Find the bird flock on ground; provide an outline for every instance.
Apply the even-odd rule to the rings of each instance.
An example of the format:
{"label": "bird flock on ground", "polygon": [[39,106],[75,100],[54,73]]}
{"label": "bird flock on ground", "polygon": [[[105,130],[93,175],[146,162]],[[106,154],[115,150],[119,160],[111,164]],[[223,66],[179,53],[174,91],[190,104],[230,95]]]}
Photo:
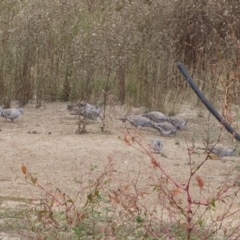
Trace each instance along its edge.
{"label": "bird flock on ground", "polygon": [[[128,121],[130,124],[137,128],[145,127],[152,128],[158,130],[159,133],[164,136],[174,136],[177,134],[177,130],[186,130],[187,128],[187,121],[180,117],[174,116],[167,116],[161,112],[156,111],[152,111],[141,115],[130,115],[120,118],[121,121],[124,122]],[[211,145],[204,149],[220,158],[227,156],[232,156],[235,150],[229,148],[220,144],[216,144],[218,145],[211,146]],[[155,138],[151,139],[151,144],[150,144],[153,151],[157,153],[160,153],[163,148],[163,143],[161,139],[160,139]]]}
{"label": "bird flock on ground", "polygon": [[179,130],[185,130],[187,127],[187,122],[183,119],[180,117],[171,116],[167,116],[160,112],[155,111],[140,115],[131,115],[120,118],[121,122],[125,122],[127,121],[137,128],[142,127],[148,127],[153,128],[157,130],[164,136],[176,135],[178,129]]}
{"label": "bird flock on ground", "polygon": [[[119,118],[123,123],[128,122],[132,125],[137,128],[142,128],[144,127],[156,129],[162,136],[175,136],[178,130],[187,130],[187,121],[180,117],[174,116],[167,116],[161,112],[157,111],[153,111],[140,115],[129,115]],[[81,103],[71,105],[67,105],[67,109],[70,111],[70,115],[75,115],[82,116],[90,120],[97,121],[101,119],[102,108],[97,105],[93,105],[86,102],[79,102]],[[220,158],[227,156],[232,156],[235,150],[226,147],[220,144],[212,146],[208,146],[205,150],[214,154]],[[4,109],[0,106],[0,115],[7,120],[11,120],[12,123],[14,120],[24,113],[23,108],[10,108]],[[163,150],[164,145],[161,139],[156,138],[152,138],[150,145],[154,153],[159,153]]]}
{"label": "bird flock on ground", "polygon": [[[120,118],[120,119],[123,123],[127,121],[132,125],[137,128],[147,127],[150,128],[156,129],[161,135],[166,136],[174,136],[177,134],[177,130],[186,130],[187,128],[187,121],[180,117],[172,116],[167,116],[161,112],[156,111],[152,111],[141,115],[130,115]],[[162,140],[154,138],[155,139],[151,139],[151,148],[152,148],[154,152],[156,152],[160,153],[163,148],[163,145]]]}

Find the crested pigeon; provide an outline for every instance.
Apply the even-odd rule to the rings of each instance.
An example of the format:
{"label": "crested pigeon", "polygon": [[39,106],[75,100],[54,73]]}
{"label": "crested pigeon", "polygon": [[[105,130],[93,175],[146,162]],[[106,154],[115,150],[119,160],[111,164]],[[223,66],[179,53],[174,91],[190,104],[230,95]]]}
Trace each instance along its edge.
{"label": "crested pigeon", "polygon": [[23,114],[23,109],[21,108],[17,108],[19,109],[14,108],[2,109],[1,107],[1,116],[5,118],[7,119],[5,120],[10,119],[13,123],[14,119],[15,119],[21,115]]}
{"label": "crested pigeon", "polygon": [[227,147],[220,144],[218,144],[214,146],[209,146],[206,148],[217,156],[221,158],[227,156],[232,156],[234,152],[234,149],[231,149]]}
{"label": "crested pigeon", "polygon": [[179,117],[168,117],[168,122],[169,122],[177,129],[183,130],[187,128],[187,122],[183,119]]}
{"label": "crested pigeon", "polygon": [[95,106],[84,102],[79,103],[81,104],[75,105],[69,105],[68,104],[67,109],[73,112],[69,114],[72,115],[80,115],[85,117],[91,120],[97,120],[101,117],[100,116],[102,110],[99,106]]}
{"label": "crested pigeon", "polygon": [[151,140],[151,148],[155,151],[153,152],[157,152],[160,153],[160,152],[163,148],[164,145],[163,144],[161,140],[159,139],[154,138],[152,139]]}
{"label": "crested pigeon", "polygon": [[92,108],[92,110],[85,108],[81,111],[81,115],[91,120],[99,120],[101,111],[101,109],[97,109],[93,110]]}
{"label": "crested pigeon", "polygon": [[86,109],[90,111],[100,111],[101,113],[102,110],[100,106],[98,105],[93,105],[86,102],[82,102],[84,101],[80,102],[79,107],[82,109]]}
{"label": "crested pigeon", "polygon": [[167,116],[162,113],[157,111],[152,111],[154,112],[151,112],[141,115],[148,118],[155,122],[162,122],[167,120],[168,118]]}
{"label": "crested pigeon", "polygon": [[131,124],[137,128],[140,127],[153,127],[152,124],[151,120],[148,118],[144,117],[140,115],[131,115],[127,116],[119,119],[123,122],[127,121],[131,123]]}
{"label": "crested pigeon", "polygon": [[152,125],[152,127],[158,130],[161,134],[165,136],[176,135],[177,129],[176,131],[176,127],[174,127],[171,123],[167,122],[158,122],[160,123],[156,123]]}

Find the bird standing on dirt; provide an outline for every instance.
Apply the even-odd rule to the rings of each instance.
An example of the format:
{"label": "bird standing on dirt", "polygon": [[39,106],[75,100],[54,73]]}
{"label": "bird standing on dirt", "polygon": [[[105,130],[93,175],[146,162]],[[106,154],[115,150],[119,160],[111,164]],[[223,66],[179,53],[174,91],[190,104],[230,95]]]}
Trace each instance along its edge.
{"label": "bird standing on dirt", "polygon": [[158,130],[162,135],[167,136],[176,135],[177,130],[176,127],[171,124],[172,123],[166,122],[158,122],[160,123],[156,123],[152,125],[152,127]]}
{"label": "bird standing on dirt", "polygon": [[208,146],[208,150],[215,154],[217,156],[221,158],[227,156],[232,156],[234,152],[234,150],[233,149],[229,149],[229,148],[220,144],[219,144],[217,145],[216,145],[212,147],[213,146]]}
{"label": "bird standing on dirt", "polygon": [[80,104],[76,105],[69,105],[68,104],[67,109],[73,112],[69,114],[72,115],[80,115],[85,117],[91,120],[97,120],[101,117],[100,116],[102,110],[101,107],[92,105],[88,103],[82,102]]}
{"label": "bird standing on dirt", "polygon": [[168,117],[162,113],[157,111],[152,111],[154,112],[151,112],[141,115],[148,118],[155,122],[160,122],[167,121],[168,119]]}
{"label": "bird standing on dirt", "polygon": [[183,119],[179,117],[168,117],[168,120],[167,121],[171,123],[174,127],[181,130],[185,130],[187,127],[187,122]]}
{"label": "bird standing on dirt", "polygon": [[101,110],[100,108],[94,110],[92,109],[85,108],[81,111],[81,115],[91,120],[99,120],[100,116]]}
{"label": "bird standing on dirt", "polygon": [[151,147],[154,151],[155,152],[160,153],[160,152],[163,148],[164,145],[163,144],[161,140],[159,139],[154,138],[152,139],[151,140]]}
{"label": "bird standing on dirt", "polygon": [[150,119],[142,116],[140,115],[131,115],[121,118],[120,119],[123,123],[127,121],[131,124],[137,128],[140,127],[153,127],[153,125]]}
{"label": "bird standing on dirt", "polygon": [[179,117],[172,117],[166,116],[166,115],[162,113],[157,111],[153,111],[146,114],[141,115],[145,117],[146,117],[157,123],[168,122],[170,123],[177,129],[183,130],[187,128],[187,122],[183,119]]}
{"label": "bird standing on dirt", "polygon": [[15,119],[19,117],[19,116],[23,114],[23,109],[21,108],[15,109],[17,108],[2,109],[1,107],[0,112],[1,110],[1,116],[5,118],[7,119],[5,120],[10,119],[13,123],[14,119]]}

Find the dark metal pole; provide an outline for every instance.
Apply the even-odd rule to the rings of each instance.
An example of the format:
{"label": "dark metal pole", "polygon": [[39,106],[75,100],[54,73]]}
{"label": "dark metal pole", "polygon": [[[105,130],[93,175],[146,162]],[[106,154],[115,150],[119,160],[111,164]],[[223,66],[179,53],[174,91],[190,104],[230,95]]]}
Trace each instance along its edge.
{"label": "dark metal pole", "polygon": [[239,141],[240,141],[240,135],[226,122],[225,118],[224,118],[219,114],[205,97],[202,93],[198,88],[189,74],[182,63],[178,63],[178,67],[184,76],[187,81],[194,91],[198,97],[203,103],[207,108],[215,117],[221,124],[223,124],[226,129]]}

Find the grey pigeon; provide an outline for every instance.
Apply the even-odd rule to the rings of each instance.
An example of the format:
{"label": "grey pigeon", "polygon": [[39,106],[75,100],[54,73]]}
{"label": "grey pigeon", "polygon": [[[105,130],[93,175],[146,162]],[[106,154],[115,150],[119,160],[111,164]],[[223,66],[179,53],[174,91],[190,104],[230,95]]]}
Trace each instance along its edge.
{"label": "grey pigeon", "polygon": [[72,115],[80,115],[85,117],[91,120],[97,120],[101,117],[100,116],[102,110],[99,106],[95,106],[84,102],[82,102],[78,105],[68,105],[67,108],[68,109],[72,111],[73,112],[69,114]]}
{"label": "grey pigeon", "polygon": [[1,116],[5,118],[7,119],[5,120],[10,119],[13,123],[14,119],[15,119],[21,115],[23,114],[23,109],[21,108],[18,109],[14,108],[11,108],[7,109],[1,109]]}
{"label": "grey pigeon", "polygon": [[101,111],[101,107],[100,109],[99,105],[95,105],[97,106],[84,102],[81,102],[80,105],[82,107],[89,110],[94,110],[95,111],[96,110]]}
{"label": "grey pigeon", "polygon": [[68,105],[67,108],[69,110],[77,112],[81,112],[83,109],[87,109],[89,111],[96,111],[101,112],[102,110],[100,107],[91,105],[80,106],[76,105]]}
{"label": "grey pigeon", "polygon": [[168,117],[168,121],[176,128],[182,130],[186,129],[187,127],[187,122],[183,119],[179,117]]}
{"label": "grey pigeon", "polygon": [[141,115],[148,118],[155,122],[162,122],[168,120],[168,117],[162,113],[157,111],[154,111]]}
{"label": "grey pigeon", "polygon": [[152,139],[151,140],[151,148],[155,151],[153,152],[157,152],[160,153],[160,152],[163,148],[164,145],[163,144],[161,140],[159,139],[154,138]]}
{"label": "grey pigeon", "polygon": [[119,119],[123,122],[127,121],[131,123],[131,124],[137,128],[140,127],[153,127],[151,120],[148,118],[144,117],[140,115],[131,115],[127,116]]}
{"label": "grey pigeon", "polygon": [[77,112],[80,108],[80,110],[85,109],[96,111],[101,111],[101,107],[100,109],[99,105],[95,105],[97,106],[84,102],[80,102],[79,104],[69,105],[67,105],[67,109],[72,110],[76,110]]}
{"label": "grey pigeon", "polygon": [[85,108],[81,111],[81,115],[91,120],[99,120],[101,111],[101,109],[92,110]]}
{"label": "grey pigeon", "polygon": [[161,134],[165,136],[176,135],[177,129],[176,131],[176,127],[174,127],[171,123],[167,122],[162,122],[160,123],[161,122],[153,124],[153,126],[152,127],[158,130]]}
{"label": "grey pigeon", "polygon": [[233,149],[229,149],[229,148],[220,144],[218,144],[214,146],[208,146],[208,148],[207,149],[216,155],[221,158],[225,156],[232,156],[234,152],[234,150]]}
{"label": "grey pigeon", "polygon": [[97,120],[101,117],[100,116],[101,111],[99,110],[90,110],[86,108],[87,109],[82,108],[84,109],[79,109],[80,108],[76,109],[73,109],[73,112],[69,114],[72,115],[80,115],[86,117],[88,119],[93,120]]}

